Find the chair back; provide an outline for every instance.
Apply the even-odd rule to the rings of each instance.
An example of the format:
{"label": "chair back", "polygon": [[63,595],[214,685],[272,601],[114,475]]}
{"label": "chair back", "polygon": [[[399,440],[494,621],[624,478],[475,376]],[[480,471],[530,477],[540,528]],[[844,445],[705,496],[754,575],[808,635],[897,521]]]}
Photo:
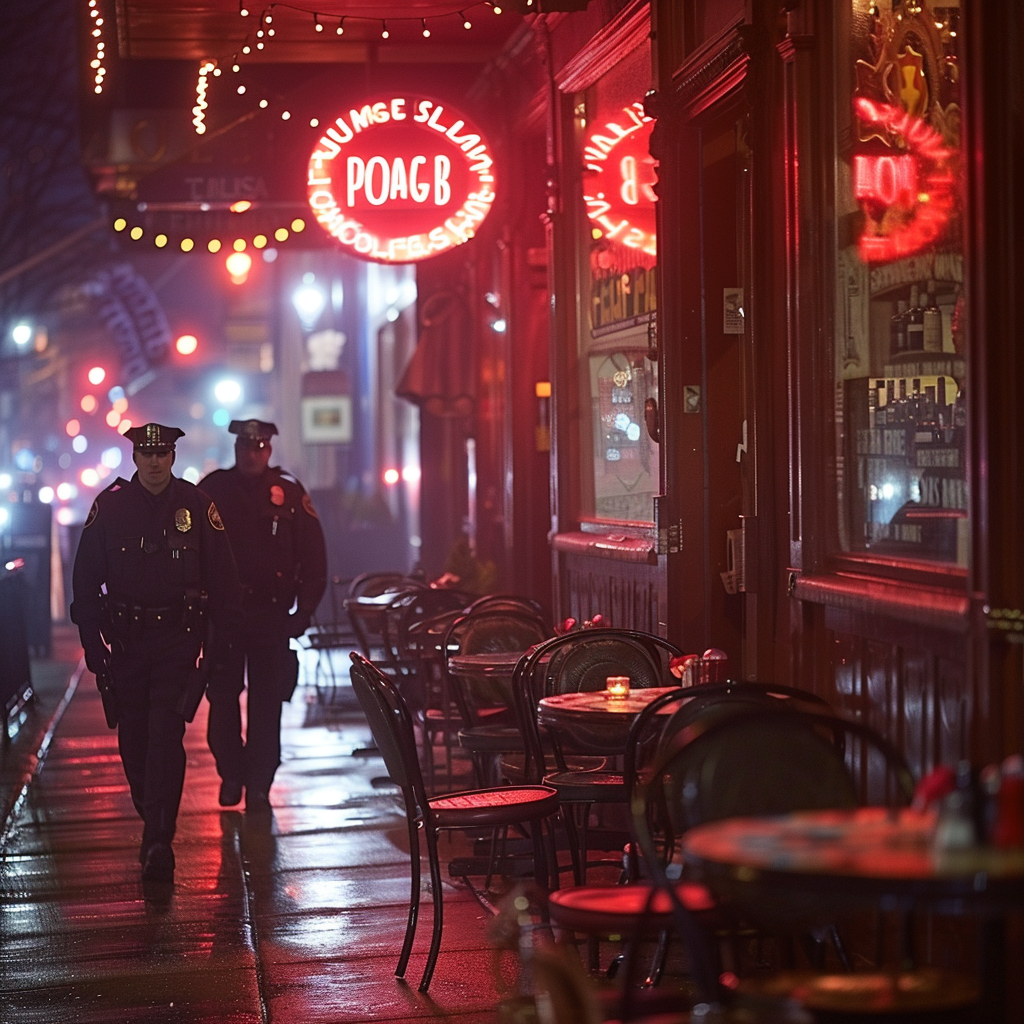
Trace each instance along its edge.
{"label": "chair back", "polygon": [[480,611],[516,611],[534,615],[542,619],[548,627],[547,631],[549,636],[553,633],[551,616],[546,609],[540,602],[526,596],[507,593],[497,593],[478,597],[465,607],[465,613],[470,614]]}
{"label": "chair back", "polygon": [[[484,610],[467,613],[455,619],[446,632],[443,645],[445,660],[455,654],[479,654],[515,651],[525,652],[550,638],[550,630],[544,620],[533,613],[520,610]],[[449,688],[464,723],[468,728],[476,724],[480,707],[507,705],[508,695],[491,687],[491,682],[484,674],[470,680],[448,674]]]}
{"label": "chair back", "polygon": [[413,629],[420,623],[440,615],[461,610],[465,595],[457,591],[445,589],[417,587],[398,591],[390,604],[383,610],[381,636],[385,662],[391,670],[402,676],[415,674],[418,670],[419,661],[422,651],[410,643]]}
{"label": "chair back", "polygon": [[546,769],[545,745],[537,722],[537,703],[539,699],[559,693],[593,691],[605,689],[607,676],[629,674],[636,688],[665,685],[670,678],[667,669],[668,660],[681,652],[678,647],[663,638],[642,631],[600,627],[557,636],[533,648],[517,665],[512,685],[517,719],[525,747],[524,775],[528,781],[540,782]]}
{"label": "chair back", "polygon": [[655,866],[659,861],[652,828],[659,821],[666,834],[663,851],[672,849],[676,836],[700,823],[731,817],[786,814],[794,811],[851,808],[867,803],[871,792],[849,767],[855,753],[862,762],[874,759],[887,774],[889,801],[909,803],[915,783],[905,759],[886,739],[866,725],[822,711],[783,705],[735,706],[726,713],[721,703],[704,707],[687,726],[666,736],[647,778],[638,785],[631,804],[634,836],[643,856]]}
{"label": "chair back", "polygon": [[638,689],[674,684],[667,671],[668,661],[679,653],[679,648],[662,637],[642,631],[607,627],[599,627],[564,634],[544,648],[542,660],[545,666],[541,696],[578,692],[591,692],[605,689],[607,676],[630,676],[632,687]]}
{"label": "chair back", "polygon": [[350,672],[351,684],[365,715],[376,745],[380,751],[391,779],[401,788],[411,813],[414,807],[422,811],[427,805],[427,796],[419,764],[412,718],[404,699],[393,682],[368,660],[356,652],[352,652]]}

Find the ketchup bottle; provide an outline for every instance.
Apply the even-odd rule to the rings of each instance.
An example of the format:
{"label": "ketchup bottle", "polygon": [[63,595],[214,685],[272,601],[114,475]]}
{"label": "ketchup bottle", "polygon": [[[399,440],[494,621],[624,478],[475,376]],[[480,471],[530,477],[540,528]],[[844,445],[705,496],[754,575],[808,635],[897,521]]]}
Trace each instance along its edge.
{"label": "ketchup bottle", "polygon": [[1002,765],[1001,782],[998,797],[998,806],[992,839],[993,845],[999,848],[1017,848],[1024,847],[1024,759],[1019,755],[1011,755],[1005,759]]}

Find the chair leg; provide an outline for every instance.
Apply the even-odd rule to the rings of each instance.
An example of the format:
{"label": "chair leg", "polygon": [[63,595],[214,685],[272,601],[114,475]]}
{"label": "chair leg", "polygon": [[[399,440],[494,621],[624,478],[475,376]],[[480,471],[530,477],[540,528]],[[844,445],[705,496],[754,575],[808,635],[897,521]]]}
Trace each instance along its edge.
{"label": "chair leg", "polygon": [[426,965],[418,990],[425,993],[428,989],[436,964],[440,948],[443,926],[443,899],[442,882],[436,831],[431,828],[425,828],[429,859],[433,905],[433,926],[431,942]]}
{"label": "chair leg", "polygon": [[398,964],[395,973],[398,978],[404,977],[411,953],[417,925],[421,890],[421,873],[418,828],[411,816],[407,816],[410,848],[411,874],[411,882],[410,905],[405,936]]}

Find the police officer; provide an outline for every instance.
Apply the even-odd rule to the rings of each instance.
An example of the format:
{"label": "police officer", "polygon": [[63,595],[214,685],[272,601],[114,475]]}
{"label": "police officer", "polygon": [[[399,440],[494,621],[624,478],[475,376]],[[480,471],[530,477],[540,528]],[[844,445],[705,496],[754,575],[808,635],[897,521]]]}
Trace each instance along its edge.
{"label": "police officer", "polygon": [[[201,482],[221,511],[237,559],[243,588],[243,620],[225,672],[212,681],[207,692],[209,702],[208,739],[222,782],[218,801],[223,807],[238,804],[245,788],[246,811],[269,811],[269,792],[280,761],[280,729],[282,702],[290,699],[297,681],[298,661],[288,639],[303,635],[325,590],[327,578],[325,542],[318,516],[300,481],[276,467],[270,467],[271,437],[279,432],[273,423],[253,419],[230,422],[228,431],[235,435],[235,467],[211,473]],[[239,699],[246,681],[248,688],[245,740],[242,736]]]}
{"label": "police officer", "polygon": [[129,482],[120,477],[96,497],[85,523],[74,564],[71,618],[78,626],[88,668],[97,676],[109,725],[118,727],[118,746],[133,802],[144,823],[140,857],[144,880],[172,882],[175,862],[172,846],[185,772],[184,731],[199,701],[197,662],[202,645],[205,660],[213,657],[207,615],[226,637],[240,615],[240,590],[233,554],[217,508],[207,494],[171,473],[181,429],[153,423],[127,430],[137,471]]}

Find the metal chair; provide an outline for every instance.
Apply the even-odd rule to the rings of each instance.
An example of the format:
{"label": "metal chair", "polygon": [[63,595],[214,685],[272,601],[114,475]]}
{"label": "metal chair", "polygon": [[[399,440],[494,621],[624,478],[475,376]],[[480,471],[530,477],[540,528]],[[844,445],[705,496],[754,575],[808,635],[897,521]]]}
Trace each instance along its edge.
{"label": "metal chair", "polygon": [[419,991],[427,992],[439,954],[443,925],[443,887],[437,839],[441,830],[483,828],[498,830],[514,826],[532,826],[535,877],[543,888],[549,883],[548,853],[542,840],[543,822],[558,813],[557,792],[546,786],[499,787],[461,791],[434,797],[428,797],[417,755],[412,716],[396,685],[368,660],[353,651],[350,673],[352,685],[393,782],[401,789],[405,805],[410,849],[411,875],[410,907],[404,940],[395,976],[403,977],[409,962],[419,914],[421,875],[419,835],[422,828],[427,849],[434,916],[431,942]]}
{"label": "metal chair", "polygon": [[518,607],[504,608],[493,605],[469,611],[453,620],[443,639],[444,664],[442,670],[450,703],[445,707],[457,710],[459,722],[457,733],[458,745],[470,754],[478,785],[495,784],[500,773],[495,766],[503,754],[522,750],[522,740],[512,704],[511,688],[507,692],[486,673],[466,675],[449,671],[448,660],[451,656],[527,651],[551,637],[551,630],[546,621],[534,612]]}
{"label": "metal chair", "polygon": [[368,658],[374,658],[381,649],[383,620],[383,613],[388,601],[370,603],[365,600],[404,590],[426,588],[424,581],[402,573],[392,572],[365,572],[352,579],[343,604],[363,655]]}
{"label": "metal chair", "polygon": [[[524,741],[523,779],[554,786],[564,808],[573,812],[565,814],[577,885],[585,883],[589,842],[589,815],[592,805],[626,804],[627,794],[622,771],[609,764],[609,758],[623,752],[610,747],[608,737],[576,731],[574,735],[542,735],[537,720],[537,702],[539,698],[560,693],[603,690],[609,675],[629,675],[636,689],[663,685],[667,677],[667,660],[681,652],[675,645],[661,637],[641,631],[598,627],[556,637],[535,648],[516,677],[515,696],[519,725]],[[620,851],[626,836],[621,831],[616,843]],[[580,758],[592,758],[589,764]]]}
{"label": "metal chair", "polygon": [[[889,806],[909,805],[914,791],[914,778],[902,754],[880,734],[863,723],[842,718],[822,709],[794,706],[773,711],[763,706],[727,714],[702,714],[666,740],[646,781],[638,788],[631,805],[635,839],[658,884],[665,884],[675,838],[694,825],[723,818],[787,813],[800,810],[848,808],[881,802]],[[901,1020],[907,1011],[930,1014],[929,1021],[937,1021],[957,1001],[954,1016],[961,1012],[973,996],[960,975],[937,976],[901,969],[890,1006],[883,1010],[876,1008],[861,1018],[853,1011],[844,1019]],[[743,978],[739,987],[740,995],[794,1000],[810,988],[807,974],[780,974],[767,982]],[[762,928],[800,929],[802,909],[786,910],[779,901],[770,909],[762,906],[742,908]],[[841,988],[849,974],[830,977],[820,970],[816,972],[817,989]],[[922,1005],[921,993],[926,982],[935,996],[930,1008]],[[666,834],[657,842],[652,823],[660,821]],[[855,775],[849,766],[855,754],[862,770]],[[909,998],[901,1003],[900,991]]]}

